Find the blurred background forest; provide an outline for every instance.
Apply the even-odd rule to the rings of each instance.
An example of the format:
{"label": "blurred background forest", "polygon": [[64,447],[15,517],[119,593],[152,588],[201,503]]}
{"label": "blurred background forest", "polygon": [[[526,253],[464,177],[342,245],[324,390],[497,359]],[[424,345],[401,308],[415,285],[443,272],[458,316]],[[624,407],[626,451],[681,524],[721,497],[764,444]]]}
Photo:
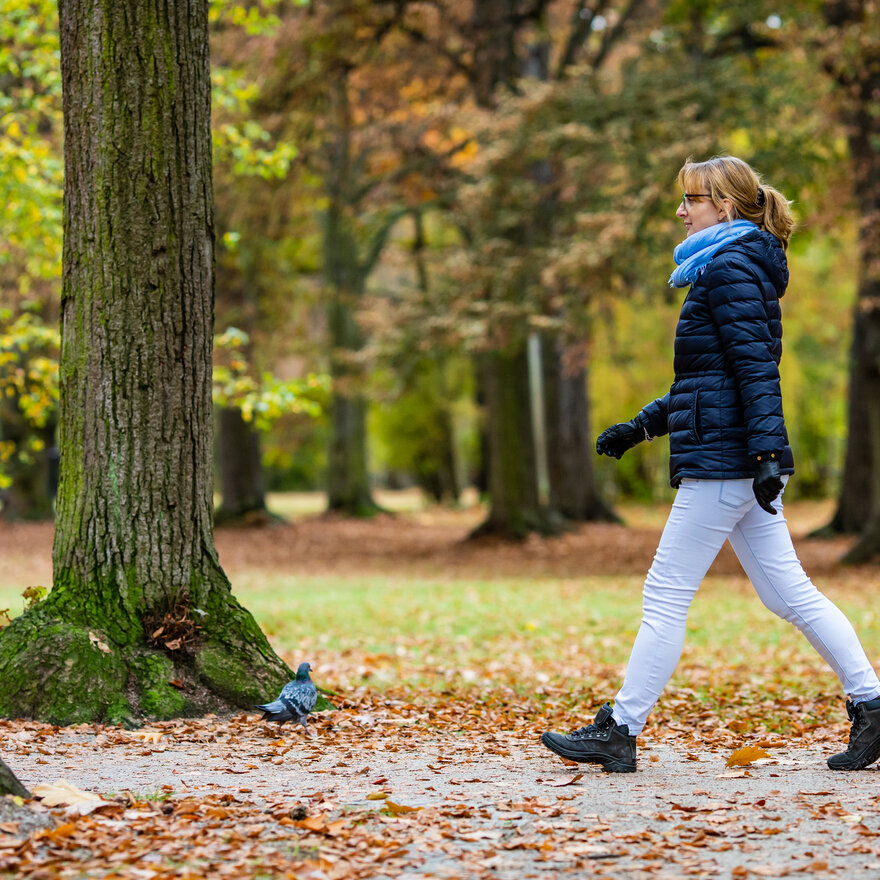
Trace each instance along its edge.
{"label": "blurred background forest", "polygon": [[[878,510],[867,487],[880,482],[880,422],[873,424],[876,327],[880,251],[875,240],[880,189],[880,43],[875,3],[848,0],[274,0],[211,0],[216,261],[215,419],[218,520],[267,517],[266,491],[325,490],[329,509],[357,516],[372,512],[376,488],[420,486],[429,497],[452,504],[474,488],[489,501],[483,531],[512,537],[613,516],[616,500],[669,498],[666,441],[642,444],[617,463],[594,455],[594,435],[666,391],[672,379],[672,339],[683,292],[667,288],[672,249],[683,237],[675,178],[682,161],[727,152],[743,157],[793,201],[799,226],[789,251],[792,282],[784,301],[783,394],[797,471],[790,495],[840,498],[835,529],[859,532]],[[50,0],[0,0],[0,469],[6,518],[51,518],[57,421],[63,143],[57,8]]]}

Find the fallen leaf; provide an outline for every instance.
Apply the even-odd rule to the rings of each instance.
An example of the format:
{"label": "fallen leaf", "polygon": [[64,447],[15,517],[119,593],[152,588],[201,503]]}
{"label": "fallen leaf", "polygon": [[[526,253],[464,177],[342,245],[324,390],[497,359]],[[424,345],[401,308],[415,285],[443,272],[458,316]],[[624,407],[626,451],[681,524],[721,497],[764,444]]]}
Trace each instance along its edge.
{"label": "fallen leaf", "polygon": [[323,831],[327,826],[324,814],[318,816],[305,818],[294,823],[296,826],[307,830],[318,831]]}
{"label": "fallen leaf", "polygon": [[726,767],[745,766],[751,764],[758,760],[771,757],[771,755],[762,748],[754,746],[749,746],[737,750],[729,757],[726,763]]}
{"label": "fallen leaf", "polygon": [[385,808],[391,813],[396,816],[417,811],[423,809],[420,807],[414,807],[398,804],[390,800],[385,800]]}
{"label": "fallen leaf", "polygon": [[579,773],[571,776],[561,777],[555,780],[546,780],[544,784],[556,787],[562,787],[571,785],[583,777],[584,773]]}
{"label": "fallen leaf", "polygon": [[57,841],[64,838],[72,836],[76,830],[76,824],[72,822],[67,822],[53,829],[46,831],[44,836],[49,838],[54,841]]}
{"label": "fallen leaf", "polygon": [[144,730],[135,731],[134,734],[135,738],[140,739],[146,742],[158,743],[164,734],[163,731],[151,729],[142,729]]}
{"label": "fallen leaf", "polygon": [[67,806],[88,801],[95,801],[102,802],[100,796],[94,793],[81,790],[64,780],[57,780],[54,785],[42,784],[33,787],[33,795],[41,800],[44,806]]}
{"label": "fallen leaf", "polygon": [[94,633],[90,631],[88,635],[90,643],[104,653],[111,654],[111,648]]}
{"label": "fallen leaf", "polygon": [[384,792],[373,792],[368,794],[366,800],[382,800],[387,799],[388,795]]}

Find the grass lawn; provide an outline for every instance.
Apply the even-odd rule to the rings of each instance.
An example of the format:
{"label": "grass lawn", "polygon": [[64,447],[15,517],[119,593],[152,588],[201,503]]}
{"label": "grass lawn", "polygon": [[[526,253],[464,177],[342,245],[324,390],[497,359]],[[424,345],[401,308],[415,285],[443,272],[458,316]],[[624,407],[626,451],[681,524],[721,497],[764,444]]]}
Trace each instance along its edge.
{"label": "grass lawn", "polygon": [[[447,566],[422,560],[405,538],[379,564],[346,564],[340,568],[331,542],[300,557],[294,549],[285,563],[238,562],[228,569],[237,597],[252,611],[277,650],[294,666],[305,658],[315,666],[315,679],[333,689],[367,688],[415,694],[465,688],[478,692],[506,687],[516,693],[542,688],[550,699],[594,704],[612,696],[619,683],[640,618],[641,586],[651,556],[645,555],[632,572],[592,573],[574,577],[541,570],[542,543],[537,540],[529,573],[516,575],[500,564],[493,574],[492,552],[502,559],[505,549],[487,550],[479,567]],[[776,618],[760,604],[743,575],[709,574],[691,609],[684,655],[672,687],[682,696],[717,708],[735,702],[838,694],[838,682],[796,629]],[[880,663],[880,623],[875,608],[876,566],[855,575],[817,579],[853,622],[870,656]],[[417,495],[404,493],[380,499],[386,506],[402,512],[400,518],[362,526],[372,543],[395,540],[406,522],[414,536],[422,533],[410,521],[426,509]],[[626,517],[650,547],[664,520],[665,506],[629,508]],[[21,589],[29,584],[27,560],[23,560],[17,581],[7,576],[0,584],[0,609],[9,608],[13,616],[22,610]],[[276,496],[272,507],[295,520],[321,510],[321,496]],[[311,521],[314,534],[326,535],[340,529],[337,547],[351,540],[340,521]],[[462,530],[443,532],[458,514],[449,515],[433,532],[455,552]],[[244,530],[223,539],[245,547],[258,536]],[[630,530],[614,526],[608,540],[627,542]],[[819,520],[824,511],[805,505],[800,518]],[[17,548],[4,545],[0,530],[0,550],[13,555]],[[302,535],[296,523],[285,535]]]}

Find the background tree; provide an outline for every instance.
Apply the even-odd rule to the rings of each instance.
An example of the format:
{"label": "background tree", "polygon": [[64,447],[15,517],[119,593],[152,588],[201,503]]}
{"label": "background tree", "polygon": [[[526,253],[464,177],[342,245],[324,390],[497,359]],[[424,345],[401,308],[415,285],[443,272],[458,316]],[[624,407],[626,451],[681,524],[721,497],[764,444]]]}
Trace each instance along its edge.
{"label": "background tree", "polygon": [[[49,471],[54,447],[57,381],[47,374],[47,357],[57,362],[56,345],[48,328],[57,320],[61,246],[61,83],[58,59],[57,7],[53,0],[32,3],[19,0],[0,0],[0,145],[0,199],[5,207],[0,218],[0,324],[0,383],[4,394],[0,401],[0,484],[4,484],[2,516],[6,519],[51,519],[52,511]],[[36,406],[38,397],[47,405]]]}
{"label": "background tree", "polygon": [[880,556],[880,145],[880,122],[876,106],[880,93],[880,7],[871,0],[826,0],[822,6],[825,27],[821,37],[823,66],[837,86],[835,107],[846,129],[851,161],[853,194],[859,217],[858,236],[859,255],[857,300],[853,313],[853,336],[850,371],[849,416],[845,465],[838,508],[830,526],[832,531],[861,533],[858,541],[845,557],[849,562],[864,562]]}
{"label": "background tree", "polygon": [[211,376],[213,236],[207,0],[193,0],[159,8],[145,2],[126,5],[62,0],[60,14],[65,136],[65,190],[61,381],[61,468],[51,594],[0,632],[0,714],[43,718],[63,722],[126,718],[143,714],[163,717],[225,704],[246,706],[290,677],[290,669],[276,656],[250,614],[237,603],[217,559],[211,524]]}
{"label": "background tree", "polygon": [[8,309],[7,320],[0,319],[0,442],[0,487],[3,499],[2,515],[3,519],[52,519],[54,490],[57,486],[57,451],[55,443],[58,403],[58,356],[59,336],[57,330],[45,326],[38,317],[26,312],[13,319]]}
{"label": "background tree", "polygon": [[[273,372],[280,358],[289,353],[288,339],[297,334],[287,303],[293,301],[300,270],[291,260],[291,241],[303,230],[296,224],[303,212],[296,209],[305,199],[290,183],[290,170],[297,153],[295,145],[272,137],[254,107],[259,97],[265,47],[273,43],[282,20],[258,6],[218,3],[212,9],[212,130],[214,149],[214,188],[217,234],[215,317],[225,339],[230,328],[244,333],[235,337],[237,359],[244,357],[250,366],[252,383],[261,384],[263,374]],[[267,510],[262,460],[262,433],[236,403],[236,393],[216,395],[216,466],[221,505],[215,513],[215,524],[272,522],[278,518]],[[215,389],[227,386],[227,378],[215,383]],[[246,378],[238,374],[239,385]]]}

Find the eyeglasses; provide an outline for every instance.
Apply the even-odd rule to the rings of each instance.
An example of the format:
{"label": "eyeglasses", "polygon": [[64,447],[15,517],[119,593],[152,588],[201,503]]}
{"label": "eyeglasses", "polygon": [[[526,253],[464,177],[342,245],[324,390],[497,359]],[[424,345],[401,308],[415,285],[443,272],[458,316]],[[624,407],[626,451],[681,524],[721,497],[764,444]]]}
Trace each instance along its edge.
{"label": "eyeglasses", "polygon": [[696,200],[703,198],[711,198],[711,194],[705,193],[684,193],[680,206],[683,205],[686,210],[692,208]]}

